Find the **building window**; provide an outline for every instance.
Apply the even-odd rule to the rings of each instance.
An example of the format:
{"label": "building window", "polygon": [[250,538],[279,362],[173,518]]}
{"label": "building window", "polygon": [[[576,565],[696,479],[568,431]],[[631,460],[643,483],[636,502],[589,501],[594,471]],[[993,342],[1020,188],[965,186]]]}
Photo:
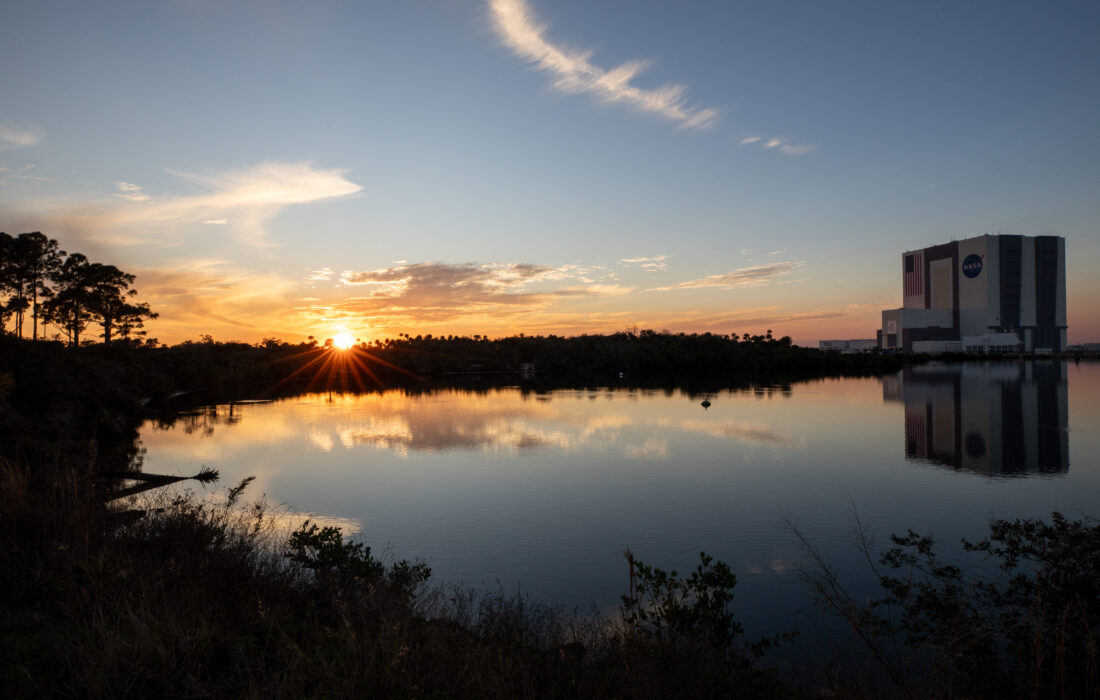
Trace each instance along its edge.
{"label": "building window", "polygon": [[910,273],[914,272],[914,255],[906,255],[905,258],[905,272]]}

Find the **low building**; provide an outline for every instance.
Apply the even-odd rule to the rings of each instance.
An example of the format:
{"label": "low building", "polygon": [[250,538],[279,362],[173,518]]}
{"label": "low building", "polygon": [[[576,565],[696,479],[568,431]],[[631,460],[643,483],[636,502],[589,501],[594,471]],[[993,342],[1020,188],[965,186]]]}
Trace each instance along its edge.
{"label": "low building", "polygon": [[879,348],[909,352],[1058,352],[1066,349],[1066,304],[1065,239],[1057,236],[986,235],[902,253],[903,307],[882,311],[882,325],[878,333]]}
{"label": "low building", "polygon": [[847,354],[862,352],[870,352],[877,348],[879,343],[876,337],[869,339],[829,340],[823,340],[819,341],[819,349],[824,350],[832,350]]}

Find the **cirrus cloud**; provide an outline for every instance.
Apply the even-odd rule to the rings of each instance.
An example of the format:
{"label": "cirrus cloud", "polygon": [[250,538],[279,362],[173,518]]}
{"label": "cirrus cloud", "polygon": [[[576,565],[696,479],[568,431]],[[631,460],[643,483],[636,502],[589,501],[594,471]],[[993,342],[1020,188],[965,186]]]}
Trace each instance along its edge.
{"label": "cirrus cloud", "polygon": [[121,181],[115,183],[117,191],[113,196],[127,201],[136,202],[149,201],[149,196],[143,192],[143,188],[135,184]]}
{"label": "cirrus cloud", "polygon": [[683,289],[714,288],[729,289],[764,286],[803,267],[804,263],[800,261],[785,261],[740,268],[731,272],[712,275],[667,286],[654,288],[654,291],[667,291]]}
{"label": "cirrus cloud", "polygon": [[803,155],[813,150],[813,146],[805,144],[791,144],[789,138],[773,137],[766,139],[760,136],[751,136],[740,140],[739,145],[746,145],[759,144],[759,148],[763,150],[770,150],[775,149],[787,155]]}
{"label": "cirrus cloud", "polygon": [[565,92],[589,93],[606,102],[627,104],[642,111],[654,113],[677,123],[682,128],[701,128],[713,125],[719,115],[716,109],[689,106],[683,97],[684,85],[666,85],[651,90],[638,87],[631,83],[648,64],[644,61],[631,61],[608,70],[595,65],[590,61],[591,53],[566,49],[552,43],[544,37],[546,26],[537,22],[526,0],[490,0],[489,4],[497,32],[504,43],[519,57],[552,75],[554,87]]}
{"label": "cirrus cloud", "polygon": [[656,272],[665,270],[667,266],[666,262],[669,255],[662,254],[657,256],[649,257],[642,257],[624,258],[620,259],[621,263],[627,266],[635,266],[647,272]]}
{"label": "cirrus cloud", "polygon": [[152,195],[136,184],[122,181],[116,183],[112,198],[80,202],[24,201],[13,216],[38,222],[40,226],[78,236],[93,232],[101,241],[121,245],[148,244],[153,236],[165,246],[193,233],[193,225],[224,226],[228,233],[253,247],[270,247],[267,224],[287,207],[350,195],[362,190],[361,186],[346,179],[346,169],[317,169],[311,162],[268,161],[247,168],[202,174],[166,170],[201,191],[196,194]]}

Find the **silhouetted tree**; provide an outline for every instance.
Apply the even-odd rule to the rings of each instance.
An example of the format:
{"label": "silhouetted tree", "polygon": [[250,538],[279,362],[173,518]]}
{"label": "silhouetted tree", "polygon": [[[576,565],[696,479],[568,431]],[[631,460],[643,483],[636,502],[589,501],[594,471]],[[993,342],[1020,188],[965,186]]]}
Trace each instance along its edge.
{"label": "silhouetted tree", "polygon": [[10,285],[10,271],[14,239],[8,234],[0,231],[0,335],[7,332],[6,325],[7,319],[11,314],[13,309],[9,307],[9,300],[8,296],[13,291]]}
{"label": "silhouetted tree", "polygon": [[6,283],[12,290],[15,303],[11,308],[16,315],[16,335],[22,335],[24,314],[27,309],[31,309],[33,322],[31,340],[37,339],[40,311],[39,298],[52,296],[52,289],[46,285],[61,265],[66,252],[59,249],[58,241],[49,238],[40,232],[22,233],[11,241],[5,273]]}
{"label": "silhouetted tree", "polygon": [[156,318],[157,314],[151,311],[147,303],[129,303],[126,298],[136,296],[137,290],[129,288],[136,278],[133,274],[126,273],[111,265],[91,263],[84,272],[89,298],[88,310],[94,320],[102,326],[102,335],[105,345],[110,345],[115,329],[123,337],[127,337],[142,328],[144,319]]}
{"label": "silhouetted tree", "polygon": [[83,254],[75,253],[68,256],[52,278],[55,284],[54,294],[44,305],[44,314],[46,321],[55,324],[65,332],[70,345],[77,346],[80,342],[80,335],[93,319],[91,308],[93,301],[90,272],[93,266]]}
{"label": "silhouetted tree", "polygon": [[[144,328],[144,319],[156,319],[160,315],[152,311],[146,301],[133,304],[126,304],[121,307],[115,321],[119,336],[127,340],[139,340],[147,334]],[[136,294],[136,290],[132,290],[131,294]]]}

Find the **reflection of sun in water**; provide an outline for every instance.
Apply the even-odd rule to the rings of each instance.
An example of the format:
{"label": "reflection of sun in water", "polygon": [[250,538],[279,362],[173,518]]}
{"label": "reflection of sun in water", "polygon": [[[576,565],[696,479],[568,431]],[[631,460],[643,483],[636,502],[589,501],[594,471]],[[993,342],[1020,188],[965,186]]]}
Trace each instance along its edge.
{"label": "reflection of sun in water", "polygon": [[337,333],[333,338],[333,344],[337,349],[344,350],[350,349],[352,347],[356,344],[356,339],[352,334],[345,332]]}

